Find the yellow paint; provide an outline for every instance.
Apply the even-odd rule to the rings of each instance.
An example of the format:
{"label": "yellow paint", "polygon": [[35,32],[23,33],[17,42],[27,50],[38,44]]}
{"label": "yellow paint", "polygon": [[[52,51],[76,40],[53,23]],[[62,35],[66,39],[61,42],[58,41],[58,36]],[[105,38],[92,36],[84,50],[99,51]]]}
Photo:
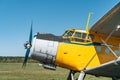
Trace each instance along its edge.
{"label": "yellow paint", "polygon": [[[115,60],[116,58],[111,51],[108,55],[105,51],[107,47],[105,46],[101,46],[101,50],[102,51],[98,52],[98,56],[101,64],[108,62],[112,60]],[[104,41],[107,37],[107,36],[108,35],[98,34],[94,32],[90,31],[90,34],[94,35],[93,43],[94,42],[104,43],[100,40],[101,37]],[[109,44],[115,46],[119,46],[120,40],[120,38],[116,37],[110,37],[110,39],[108,39],[107,44]],[[114,51],[115,50],[119,50],[119,48],[115,47],[109,47]],[[119,54],[120,56],[120,53]]]}
{"label": "yellow paint", "polygon": [[[90,63],[89,62],[96,53],[94,46],[86,46],[74,44],[63,43],[59,43],[58,50],[56,58],[55,64],[58,66],[72,70],[79,71],[85,68],[85,67],[90,68],[100,65],[99,60],[97,56],[97,54]],[[87,65],[88,63],[88,66],[85,65]]]}
{"label": "yellow paint", "polygon": [[88,27],[90,20],[91,14],[89,12],[88,17],[88,19],[86,25],[86,32],[89,33],[89,28]]}
{"label": "yellow paint", "polygon": [[[72,70],[79,71],[84,69],[85,68],[92,68],[100,65],[104,63],[108,62],[112,60],[115,60],[116,58],[111,51],[108,55],[105,51],[107,47],[105,46],[100,46],[101,48],[99,52],[96,52],[96,48],[99,47],[90,43],[94,42],[103,43],[100,38],[102,38],[104,41],[107,37],[107,35],[99,34],[96,33],[91,31],[89,32],[81,30],[73,29],[68,29],[65,34],[63,35],[63,39],[69,39],[69,43],[59,43],[58,50],[56,57],[55,64],[58,66]],[[120,38],[114,37],[110,37],[110,38],[107,42],[107,44],[110,44],[114,46],[119,46]],[[83,38],[82,35],[78,37],[75,36],[75,33],[78,32],[82,34],[87,34],[86,38]],[[73,31],[73,34],[70,36],[65,36],[68,32],[72,31]],[[91,34],[95,37],[93,39],[89,39],[89,34]],[[119,52],[119,48],[115,47],[111,47],[112,50],[115,51],[113,50],[118,50]],[[78,39],[81,41],[76,41],[73,39]],[[120,56],[120,53],[119,54]]]}

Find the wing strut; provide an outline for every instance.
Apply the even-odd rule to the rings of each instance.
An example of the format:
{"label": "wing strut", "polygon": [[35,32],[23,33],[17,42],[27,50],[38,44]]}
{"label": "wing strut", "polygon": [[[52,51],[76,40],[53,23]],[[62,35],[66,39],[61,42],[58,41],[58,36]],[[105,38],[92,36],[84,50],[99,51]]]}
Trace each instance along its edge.
{"label": "wing strut", "polygon": [[[100,36],[101,41],[103,42],[106,47],[108,47],[108,48],[113,54],[117,59],[118,57],[110,47],[106,42],[108,41],[114,32],[119,30],[120,29],[120,25],[118,25],[118,26],[114,28],[105,40],[103,40]],[[119,45],[119,47],[120,47],[120,46]]]}
{"label": "wing strut", "polygon": [[118,26],[114,28],[105,40],[106,43],[110,37],[111,37],[114,32],[119,30],[120,29],[120,25],[118,25]]}
{"label": "wing strut", "polygon": [[113,54],[117,59],[118,57],[114,52],[104,40],[100,37],[101,41],[105,44],[106,48],[107,46],[108,48]]}
{"label": "wing strut", "polygon": [[97,54],[96,52],[91,58],[86,65],[84,69],[86,69],[91,62]]}

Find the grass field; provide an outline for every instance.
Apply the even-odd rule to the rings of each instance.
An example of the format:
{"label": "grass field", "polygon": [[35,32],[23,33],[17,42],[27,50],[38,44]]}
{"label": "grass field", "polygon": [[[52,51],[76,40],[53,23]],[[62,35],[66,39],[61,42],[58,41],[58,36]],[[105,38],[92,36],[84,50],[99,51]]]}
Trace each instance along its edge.
{"label": "grass field", "polygon": [[[56,71],[48,70],[41,67],[36,63],[31,63],[27,65],[25,69],[23,69],[21,68],[22,64],[23,63],[0,63],[0,80],[66,80],[69,72],[70,71],[62,68],[60,68],[58,67]],[[89,75],[87,75],[85,79],[86,80],[112,80],[108,78],[98,77],[97,78],[93,76]],[[77,74],[76,74],[75,77],[79,75]]]}

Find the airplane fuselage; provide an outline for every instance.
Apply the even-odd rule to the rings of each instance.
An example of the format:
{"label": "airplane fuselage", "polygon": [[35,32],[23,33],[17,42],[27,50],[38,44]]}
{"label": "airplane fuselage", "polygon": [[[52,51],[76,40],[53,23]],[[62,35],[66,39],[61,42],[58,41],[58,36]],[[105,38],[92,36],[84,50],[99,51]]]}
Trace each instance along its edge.
{"label": "airplane fuselage", "polygon": [[[109,61],[114,58],[112,54],[111,56],[106,57],[108,54],[105,53],[106,46],[101,46],[101,43],[99,42],[93,42],[93,37],[95,37],[91,35],[82,30],[70,29],[64,33],[62,37],[60,36],[55,36],[51,34],[44,34],[38,33],[35,37],[33,41],[31,52],[31,57],[36,60],[41,61],[39,62],[43,64],[43,67],[51,69],[56,69],[56,66],[58,66],[72,70],[77,71],[79,71],[88,68],[92,68],[100,65],[101,64],[105,63],[105,62]],[[106,58],[107,60],[104,59]],[[103,50],[104,48],[104,52]],[[110,57],[112,56],[112,58]]]}

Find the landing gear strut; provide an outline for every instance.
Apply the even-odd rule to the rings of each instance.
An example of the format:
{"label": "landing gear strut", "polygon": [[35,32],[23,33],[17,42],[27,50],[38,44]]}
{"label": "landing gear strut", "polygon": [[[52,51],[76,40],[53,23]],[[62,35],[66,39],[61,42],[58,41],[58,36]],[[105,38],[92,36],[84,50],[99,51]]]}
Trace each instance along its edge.
{"label": "landing gear strut", "polygon": [[[69,73],[67,80],[75,80],[74,78],[74,74],[77,72],[71,70]],[[78,79],[75,79],[78,80],[84,80],[84,79],[86,75],[84,71],[81,71],[79,76]]]}
{"label": "landing gear strut", "polygon": [[69,73],[68,78],[67,76],[67,80],[74,80],[74,75],[76,72],[71,70]]}
{"label": "landing gear strut", "polygon": [[84,79],[86,75],[84,71],[81,71],[79,76],[78,79],[79,80],[84,80]]}

